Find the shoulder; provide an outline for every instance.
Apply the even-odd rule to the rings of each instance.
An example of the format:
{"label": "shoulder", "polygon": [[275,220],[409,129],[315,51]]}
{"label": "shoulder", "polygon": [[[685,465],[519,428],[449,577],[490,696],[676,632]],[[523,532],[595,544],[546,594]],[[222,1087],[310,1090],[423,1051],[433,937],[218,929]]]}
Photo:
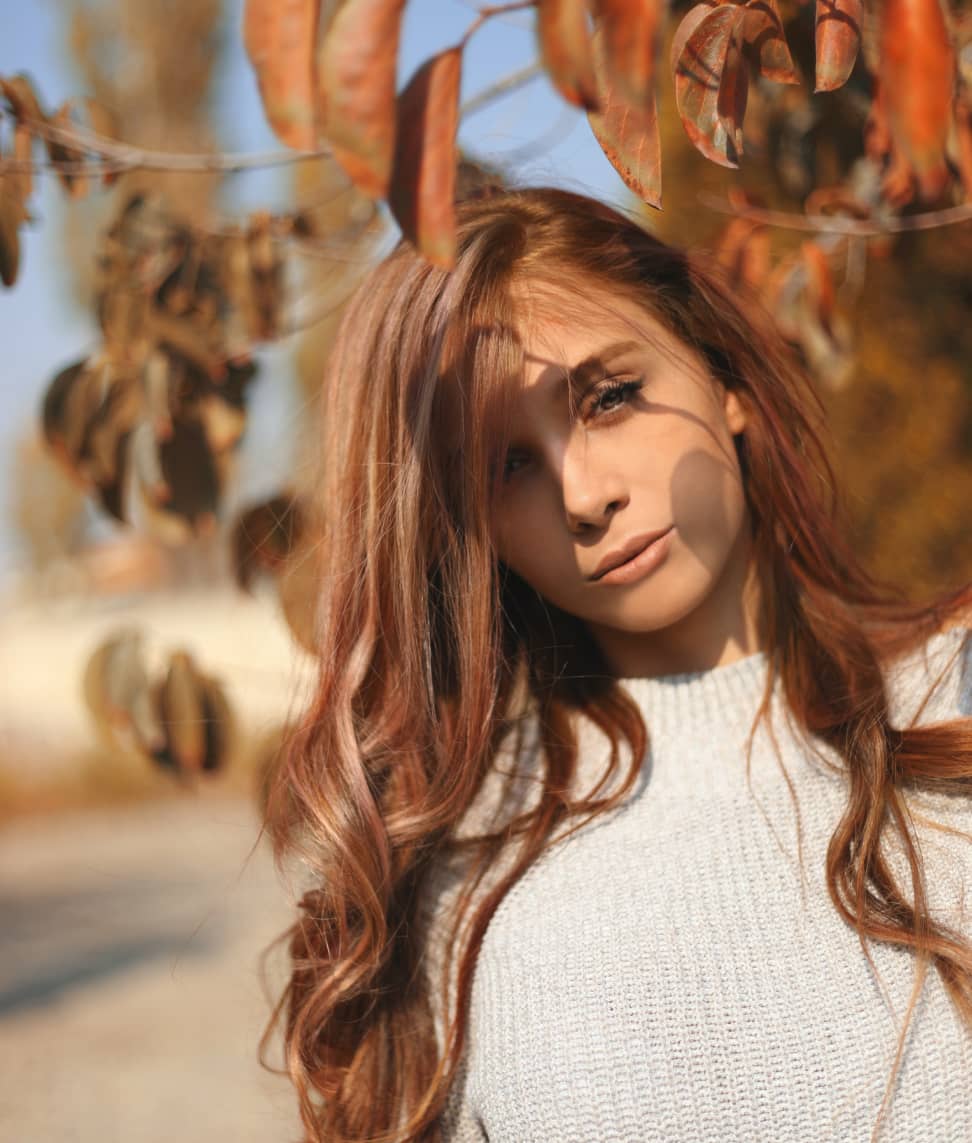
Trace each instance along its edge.
{"label": "shoulder", "polygon": [[899,726],[937,721],[972,715],[972,634],[968,622],[960,620],[933,634],[923,643],[889,664],[885,670],[892,721]]}

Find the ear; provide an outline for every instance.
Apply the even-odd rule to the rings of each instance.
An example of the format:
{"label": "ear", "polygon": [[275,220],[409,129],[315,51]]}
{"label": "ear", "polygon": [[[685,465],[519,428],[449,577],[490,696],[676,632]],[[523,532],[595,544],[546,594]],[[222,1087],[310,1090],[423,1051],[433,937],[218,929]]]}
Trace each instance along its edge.
{"label": "ear", "polygon": [[734,436],[742,432],[747,422],[745,411],[737,393],[723,386],[723,407],[727,425],[730,431]]}

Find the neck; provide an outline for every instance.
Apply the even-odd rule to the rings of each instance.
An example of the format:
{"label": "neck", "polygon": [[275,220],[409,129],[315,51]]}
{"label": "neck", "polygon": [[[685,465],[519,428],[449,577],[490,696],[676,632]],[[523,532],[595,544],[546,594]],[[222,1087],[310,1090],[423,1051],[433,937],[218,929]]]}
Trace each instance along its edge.
{"label": "neck", "polygon": [[592,627],[592,633],[614,675],[624,678],[655,677],[701,671],[728,664],[755,654],[762,646],[760,635],[761,593],[748,529],[744,530],[720,577],[704,601],[680,620],[663,629],[649,632],[634,632]]}

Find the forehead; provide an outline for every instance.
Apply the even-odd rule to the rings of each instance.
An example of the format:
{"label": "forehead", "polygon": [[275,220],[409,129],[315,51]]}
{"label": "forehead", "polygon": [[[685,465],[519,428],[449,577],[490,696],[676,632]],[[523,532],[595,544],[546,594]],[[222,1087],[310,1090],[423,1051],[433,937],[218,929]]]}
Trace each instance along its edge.
{"label": "forehead", "polygon": [[614,366],[623,360],[648,354],[685,364],[697,359],[697,355],[646,306],[627,295],[598,285],[586,287],[582,293],[547,283],[521,283],[517,292],[517,333],[523,352],[523,386],[532,387],[576,370],[595,372]]}

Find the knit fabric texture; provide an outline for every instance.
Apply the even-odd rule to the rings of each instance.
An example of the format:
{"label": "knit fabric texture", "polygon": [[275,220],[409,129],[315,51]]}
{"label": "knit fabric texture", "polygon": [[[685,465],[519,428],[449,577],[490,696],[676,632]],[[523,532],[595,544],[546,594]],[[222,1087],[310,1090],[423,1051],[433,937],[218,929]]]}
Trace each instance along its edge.
{"label": "knit fabric texture", "polygon": [[[489,925],[475,966],[467,1044],[442,1122],[445,1140],[455,1143],[555,1143],[627,1141],[866,1141],[872,1137],[915,981],[915,958],[909,951],[872,942],[866,955],[857,934],[836,912],[825,885],[826,847],[846,805],[846,779],[837,756],[789,725],[777,688],[769,722],[755,733],[747,776],[746,742],[764,691],[768,663],[761,653],[707,672],[623,682],[644,716],[651,745],[637,784],[622,804],[546,850],[504,898]],[[933,967],[922,983],[879,1141],[972,1142],[972,1042]],[[972,714],[972,638],[953,628],[888,671],[893,724],[926,723]],[[932,915],[972,936],[972,841],[917,823]],[[941,794],[907,795],[914,814],[972,833],[972,798]],[[580,776],[590,790],[604,771],[607,741],[586,720],[580,728]],[[434,884],[432,918],[441,914],[456,886],[446,871]],[[900,852],[893,865],[903,889],[911,890],[907,864]],[[429,971],[441,971],[430,940]],[[496,814],[487,791],[480,814]]]}

